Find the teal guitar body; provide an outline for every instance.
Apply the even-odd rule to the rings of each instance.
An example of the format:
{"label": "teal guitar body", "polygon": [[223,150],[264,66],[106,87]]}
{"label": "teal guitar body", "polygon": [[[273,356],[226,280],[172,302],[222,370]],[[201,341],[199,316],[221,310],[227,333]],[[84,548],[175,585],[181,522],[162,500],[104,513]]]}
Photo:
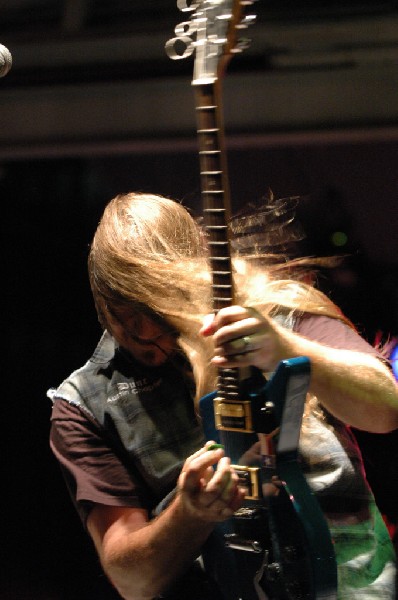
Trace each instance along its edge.
{"label": "teal guitar body", "polygon": [[309,487],[299,462],[298,446],[306,396],[310,375],[310,362],[304,357],[282,361],[268,382],[259,373],[242,383],[242,401],[220,398],[218,393],[205,396],[199,404],[206,437],[222,444],[247,492],[243,507],[229,520],[217,528],[204,550],[205,561],[227,600],[335,600],[337,596],[337,567],[329,528],[315,496]]}

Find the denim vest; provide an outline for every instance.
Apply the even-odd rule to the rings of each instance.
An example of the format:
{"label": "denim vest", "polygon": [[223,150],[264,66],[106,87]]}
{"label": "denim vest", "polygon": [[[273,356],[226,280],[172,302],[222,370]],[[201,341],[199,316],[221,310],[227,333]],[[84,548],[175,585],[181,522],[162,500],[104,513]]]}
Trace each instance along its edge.
{"label": "denim vest", "polygon": [[157,368],[147,368],[128,361],[117,347],[109,333],[105,331],[92,357],[83,367],[75,371],[55,390],[50,390],[49,395],[53,402],[63,399],[85,412],[103,428],[106,435],[112,439],[118,449],[125,453],[126,465],[133,465],[133,472],[147,488],[155,503],[161,500],[173,487],[186,457],[192,454],[204,443],[202,430],[195,416],[192,395],[192,386],[187,376],[181,377],[182,370],[170,364]]}

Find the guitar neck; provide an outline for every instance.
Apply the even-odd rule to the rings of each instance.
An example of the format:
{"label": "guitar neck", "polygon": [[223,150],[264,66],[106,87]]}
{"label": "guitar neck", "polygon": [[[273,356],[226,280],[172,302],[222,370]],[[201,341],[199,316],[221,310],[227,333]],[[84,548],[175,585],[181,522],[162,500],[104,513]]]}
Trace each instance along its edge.
{"label": "guitar neck", "polygon": [[227,170],[227,164],[224,145],[224,132],[220,102],[220,86],[216,83],[209,83],[195,86],[196,98],[197,127],[202,200],[205,227],[208,235],[208,244],[210,251],[210,263],[212,274],[213,307],[215,311],[234,303],[234,296],[230,244],[230,237],[228,224],[230,217],[230,197]]}
{"label": "guitar neck", "polygon": [[[226,156],[224,144],[224,129],[222,119],[220,87],[218,83],[195,85],[196,97],[197,129],[199,148],[199,157],[202,200],[205,226],[208,237],[207,241],[210,252],[210,263],[212,279],[212,292],[213,308],[215,312],[224,307],[230,306],[235,302],[231,255],[231,245],[229,223],[231,209]],[[239,369],[218,369],[218,392],[224,399],[237,400],[240,374]]]}

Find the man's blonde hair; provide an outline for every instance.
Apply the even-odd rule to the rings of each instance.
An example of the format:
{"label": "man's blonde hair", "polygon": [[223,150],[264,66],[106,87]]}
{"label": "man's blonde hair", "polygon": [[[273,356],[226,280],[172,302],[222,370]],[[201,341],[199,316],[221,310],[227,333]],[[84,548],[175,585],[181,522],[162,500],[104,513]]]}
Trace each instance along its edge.
{"label": "man's blonde hair", "polygon": [[[161,318],[180,333],[179,343],[189,358],[193,368],[199,396],[213,387],[215,374],[208,364],[212,352],[210,342],[198,335],[204,315],[212,312],[211,277],[204,231],[181,203],[160,196],[140,193],[129,193],[117,196],[107,205],[94,237],[89,254],[89,273],[91,286],[100,321],[103,327],[107,327],[106,315],[115,313],[120,308],[129,308],[133,314],[148,313]],[[266,256],[262,255],[259,261],[237,257],[233,259],[234,271],[235,302],[241,305],[253,307],[265,314],[282,313],[296,315],[307,312],[345,320],[340,311],[331,300],[311,285],[291,278],[281,278],[281,268],[273,262],[270,266],[266,267]],[[282,268],[289,271],[287,263]]]}

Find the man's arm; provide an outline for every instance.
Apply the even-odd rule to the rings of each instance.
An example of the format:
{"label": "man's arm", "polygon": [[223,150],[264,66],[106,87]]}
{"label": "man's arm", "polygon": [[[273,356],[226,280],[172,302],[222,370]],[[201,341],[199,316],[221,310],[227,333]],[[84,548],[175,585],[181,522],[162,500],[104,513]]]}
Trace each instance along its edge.
{"label": "man's arm", "polygon": [[[123,598],[127,600],[138,600],[151,599],[163,592],[182,575],[185,570],[200,553],[200,549],[217,523],[229,518],[240,505],[245,493],[238,488],[238,477],[231,468],[229,459],[224,457],[221,449],[208,451],[209,443],[186,461],[179,479],[176,496],[170,505],[157,517],[149,522],[147,511],[141,509],[95,505],[88,517],[87,526],[95,545],[105,572]],[[216,472],[211,466],[217,462]]]}
{"label": "man's arm", "polygon": [[235,306],[220,310],[202,329],[202,335],[214,335],[215,353],[213,363],[220,367],[239,367],[253,365],[264,371],[273,371],[280,360],[301,356],[307,356],[311,362],[311,373],[310,392],[317,396],[327,410],[337,418],[351,426],[374,433],[386,433],[398,427],[398,387],[394,378],[385,365],[375,356],[362,352],[332,348],[308,339],[277,324],[274,320],[266,318],[254,310]]}

